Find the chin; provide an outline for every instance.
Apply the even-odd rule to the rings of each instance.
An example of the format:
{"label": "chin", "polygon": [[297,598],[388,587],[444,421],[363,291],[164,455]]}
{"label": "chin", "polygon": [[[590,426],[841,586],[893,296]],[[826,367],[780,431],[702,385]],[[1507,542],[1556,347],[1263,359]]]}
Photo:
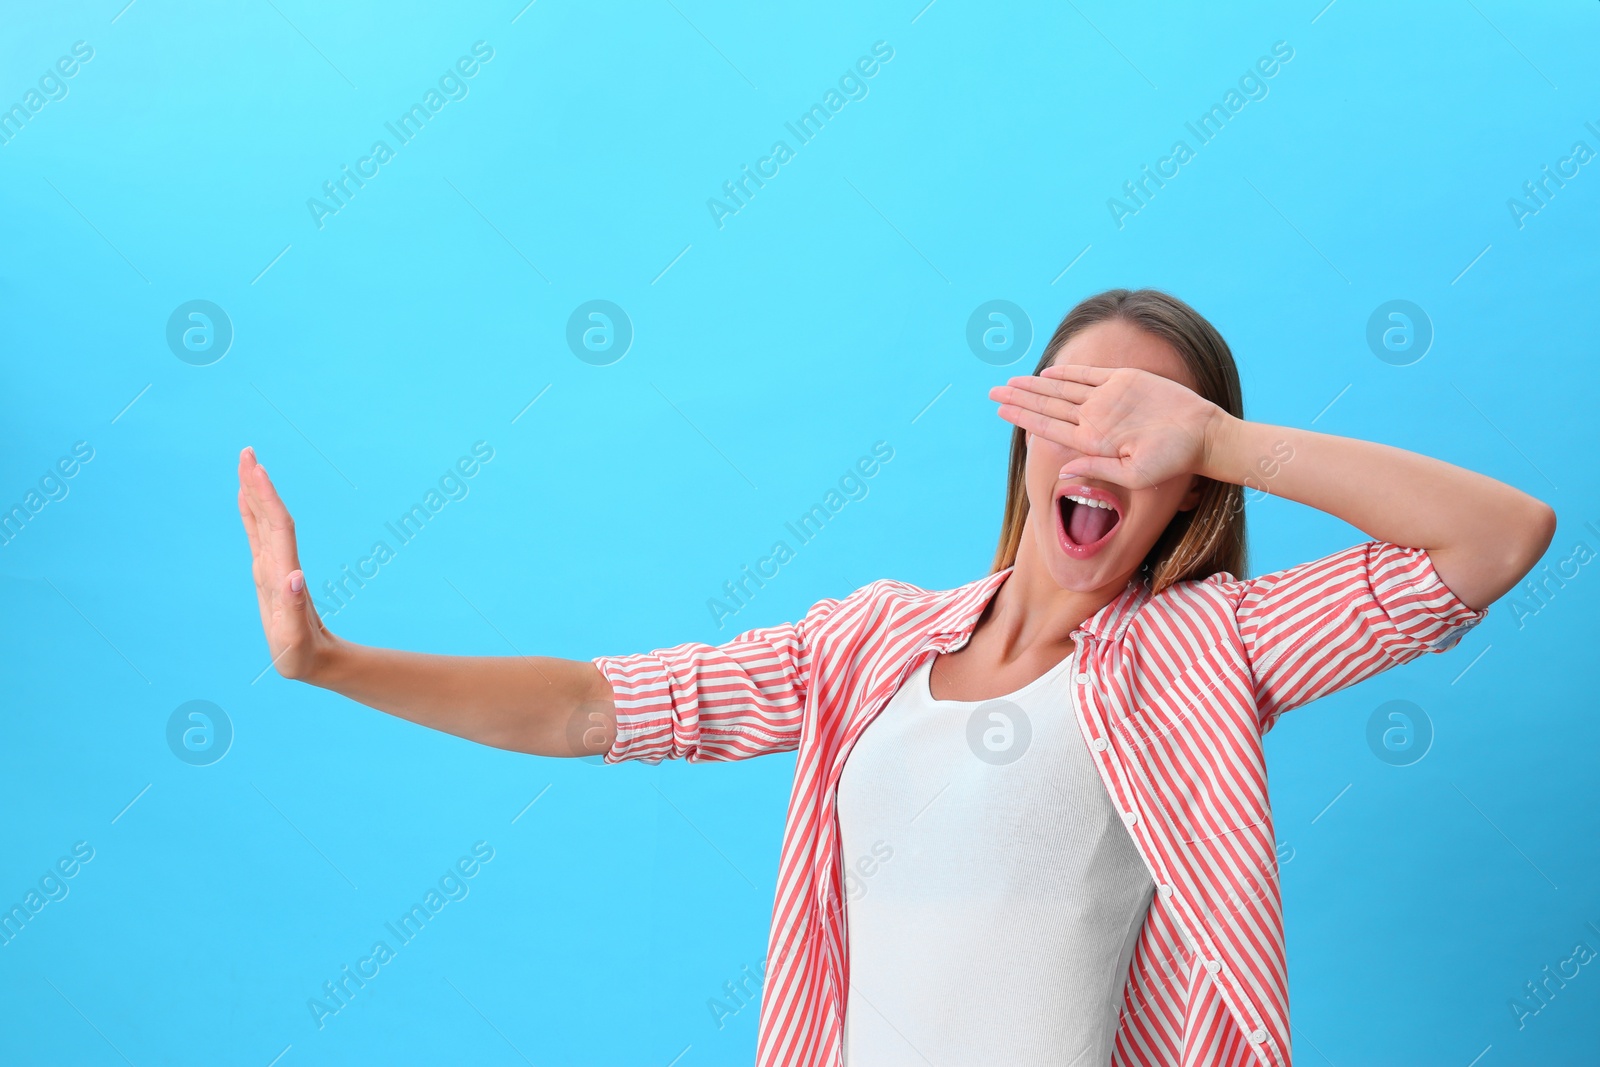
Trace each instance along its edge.
{"label": "chin", "polygon": [[1085,594],[1097,592],[1113,586],[1120,590],[1137,565],[1122,566],[1109,556],[1103,556],[1091,561],[1081,561],[1070,558],[1058,551],[1052,550],[1047,557],[1046,569],[1057,586],[1063,590]]}

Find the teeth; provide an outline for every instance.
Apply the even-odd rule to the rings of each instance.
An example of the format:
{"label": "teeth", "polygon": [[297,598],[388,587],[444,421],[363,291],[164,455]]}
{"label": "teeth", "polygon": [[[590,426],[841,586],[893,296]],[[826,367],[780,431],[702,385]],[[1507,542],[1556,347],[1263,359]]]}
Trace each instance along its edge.
{"label": "teeth", "polygon": [[1077,495],[1067,494],[1066,498],[1079,504],[1109,510],[1115,510],[1110,504],[1097,500]]}

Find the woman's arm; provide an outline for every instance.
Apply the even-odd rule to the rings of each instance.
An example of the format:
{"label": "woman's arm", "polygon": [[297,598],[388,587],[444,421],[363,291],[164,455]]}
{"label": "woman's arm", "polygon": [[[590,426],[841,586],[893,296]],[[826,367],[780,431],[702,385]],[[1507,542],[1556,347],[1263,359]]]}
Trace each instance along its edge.
{"label": "woman's arm", "polygon": [[1426,550],[1441,580],[1466,604],[1477,610],[1488,606],[1515,586],[1545,552],[1554,534],[1557,517],[1549,505],[1502,482],[1442,461],[1386,445],[1237,419],[1214,407],[1197,473],[1226,483],[1247,484],[1332,514],[1378,540]]}
{"label": "woman's arm", "polygon": [[299,678],[397,717],[490,746],[544,756],[569,757],[604,755],[615,736],[615,713],[611,686],[590,662],[546,657],[484,657],[435,655],[359,645],[329,635],[330,643],[313,671]]}
{"label": "woman's arm", "polygon": [[1176,381],[1138,369],[1056,364],[1034,376],[1018,377],[990,391],[1006,420],[1081,453],[1062,470],[1134,487],[1153,484],[1188,473],[1262,489],[1335,515],[1377,540],[1426,551],[1442,581],[1474,610],[1484,608],[1514,587],[1547,549],[1555,530],[1555,513],[1546,503],[1481,474],[1390,446],[1237,419]]}
{"label": "woman's arm", "polygon": [[264,632],[275,667],[281,675],[333,690],[378,710],[487,745],[547,756],[586,756],[606,753],[617,731],[612,687],[593,663],[545,657],[465,657],[432,655],[369,647],[344,641],[327,630],[308,597],[298,559],[294,522],[252,450],[247,448],[241,453],[239,506],[253,555],[253,570]]}

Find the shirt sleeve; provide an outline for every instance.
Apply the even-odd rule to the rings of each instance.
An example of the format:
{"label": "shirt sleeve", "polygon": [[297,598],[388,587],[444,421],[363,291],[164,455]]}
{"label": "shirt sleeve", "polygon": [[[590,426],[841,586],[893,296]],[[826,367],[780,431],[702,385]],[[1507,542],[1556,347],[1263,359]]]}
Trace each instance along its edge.
{"label": "shirt sleeve", "polygon": [[826,598],[816,603],[799,622],[747,630],[718,646],[693,642],[640,654],[595,657],[592,661],[612,685],[618,733],[603,762],[614,763],[631,758],[650,763],[671,759],[727,761],[798,748],[804,706],[811,675],[814,632],[842,601]]}
{"label": "shirt sleeve", "polygon": [[1373,540],[1317,560],[1252,579],[1226,584],[1235,601],[1240,634],[1254,678],[1256,702],[1263,733],[1282,713],[1431,652],[1447,651],[1488,614],[1488,609],[1473,609],[1457,597],[1439,577],[1426,550]]}

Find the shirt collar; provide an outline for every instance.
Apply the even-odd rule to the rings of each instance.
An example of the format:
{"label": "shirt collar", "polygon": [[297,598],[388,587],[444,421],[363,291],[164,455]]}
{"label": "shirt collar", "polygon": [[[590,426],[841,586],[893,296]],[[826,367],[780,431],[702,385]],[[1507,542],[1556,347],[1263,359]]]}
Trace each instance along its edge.
{"label": "shirt collar", "polygon": [[[928,637],[955,636],[958,640],[957,648],[969,639],[980,617],[999,588],[1015,568],[1008,567],[955,589],[952,598],[941,608]],[[1115,639],[1120,637],[1139,610],[1150,598],[1148,581],[1140,575],[1132,578],[1121,593],[1085,620],[1079,628],[1096,639]]]}

